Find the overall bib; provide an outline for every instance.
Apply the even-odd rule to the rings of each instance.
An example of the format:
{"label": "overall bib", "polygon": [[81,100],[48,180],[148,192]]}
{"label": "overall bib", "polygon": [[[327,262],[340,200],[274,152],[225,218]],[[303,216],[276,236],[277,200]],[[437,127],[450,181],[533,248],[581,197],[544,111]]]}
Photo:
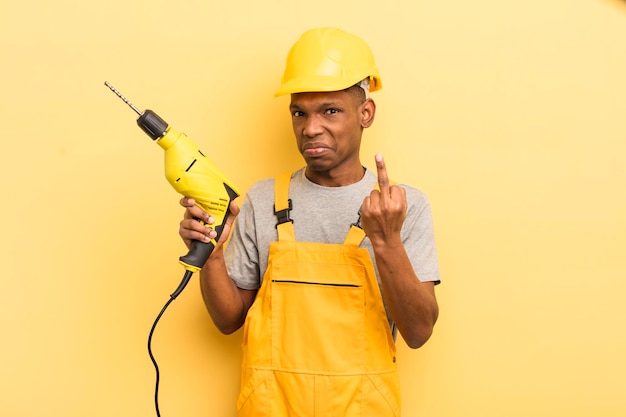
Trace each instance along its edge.
{"label": "overall bib", "polygon": [[290,205],[288,198],[290,174],[276,178],[275,191],[275,210],[279,219],[278,241],[271,243],[267,269],[255,301],[249,311],[244,326],[241,388],[237,403],[238,417],[387,417],[400,415],[400,391],[395,358],[396,350],[373,265],[367,249],[358,247],[364,236],[362,229],[353,224],[343,244],[326,244],[295,241],[293,225],[288,216]]}

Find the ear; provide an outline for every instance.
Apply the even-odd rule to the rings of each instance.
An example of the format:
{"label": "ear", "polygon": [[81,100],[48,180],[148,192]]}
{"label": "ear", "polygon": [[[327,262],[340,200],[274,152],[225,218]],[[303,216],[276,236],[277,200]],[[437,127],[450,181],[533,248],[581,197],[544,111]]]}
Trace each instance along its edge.
{"label": "ear", "polygon": [[363,128],[367,128],[371,126],[375,118],[376,106],[375,102],[369,97],[361,106],[361,125]]}

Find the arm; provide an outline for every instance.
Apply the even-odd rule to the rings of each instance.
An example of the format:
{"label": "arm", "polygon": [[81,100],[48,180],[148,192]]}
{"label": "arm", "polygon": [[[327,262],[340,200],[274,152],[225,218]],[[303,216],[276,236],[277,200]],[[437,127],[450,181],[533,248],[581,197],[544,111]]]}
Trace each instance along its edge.
{"label": "arm", "polygon": [[412,348],[420,348],[431,336],[438,315],[438,307],[432,282],[421,283],[415,273],[401,240],[401,231],[406,215],[407,208],[405,190],[399,186],[390,186],[383,157],[377,154],[376,161],[380,190],[375,190],[364,200],[361,210],[361,219],[363,228],[372,244],[381,281],[385,300],[391,316],[408,345]]}
{"label": "arm", "polygon": [[[230,207],[231,213],[224,226],[223,232],[214,250],[200,272],[200,282],[203,299],[209,313],[215,325],[222,333],[227,334],[233,333],[243,325],[247,313],[255,298],[257,291],[239,289],[229,277],[224,259],[224,244],[228,238],[235,218],[239,212],[239,207],[233,202]],[[196,205],[194,200],[189,198],[182,198],[180,204],[186,208],[184,218],[180,223],[179,233],[185,244],[190,248],[192,240],[208,241],[216,236],[216,232],[200,223],[195,219],[201,219],[208,224],[212,224],[214,220]]]}

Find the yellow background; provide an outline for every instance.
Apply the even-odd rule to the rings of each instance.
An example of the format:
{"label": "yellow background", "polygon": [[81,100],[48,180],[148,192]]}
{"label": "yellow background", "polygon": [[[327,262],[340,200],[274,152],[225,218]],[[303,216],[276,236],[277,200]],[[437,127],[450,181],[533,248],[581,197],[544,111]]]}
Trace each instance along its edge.
{"label": "yellow background", "polygon": [[[111,0],[104,2],[70,0],[21,2],[5,0],[0,7],[0,91],[2,204],[0,222],[2,245],[0,268],[0,414],[6,416],[153,416],[154,370],[145,349],[149,327],[184,273],[176,259],[185,252],[176,230],[182,213],[177,196],[163,178],[162,150],[135,126],[136,115],[102,84],[107,79],[140,108],[152,108],[176,128],[184,131],[245,191],[255,181],[302,165],[292,141],[286,98],[273,99],[288,49],[304,29],[331,24],[362,36],[374,50],[385,87],[374,96],[378,105],[377,121],[364,138],[363,160],[371,167],[374,153],[383,152],[392,178],[413,184],[428,194],[433,208],[443,283],[437,290],[442,312],[433,339],[416,352],[398,342],[405,416],[625,416],[626,320],[624,249],[626,245],[626,2],[614,0],[436,1],[386,0],[294,2],[290,1]],[[156,330],[153,348],[162,371],[161,410],[163,416],[233,416],[239,374],[241,332],[229,337],[219,334],[208,321],[195,279],[169,308]]]}

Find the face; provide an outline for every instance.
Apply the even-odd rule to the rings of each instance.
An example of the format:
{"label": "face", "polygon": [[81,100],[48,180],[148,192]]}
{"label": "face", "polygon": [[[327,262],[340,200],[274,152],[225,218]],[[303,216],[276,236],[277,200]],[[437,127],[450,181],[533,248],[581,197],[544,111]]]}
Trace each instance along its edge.
{"label": "face", "polygon": [[306,172],[309,179],[315,182],[324,183],[323,179],[342,177],[353,175],[362,175],[363,170],[359,158],[360,145],[363,129],[370,126],[373,121],[375,110],[374,102],[370,99],[365,101],[356,93],[349,91],[302,93],[292,94],[290,107],[293,128],[299,150],[307,164]]}

